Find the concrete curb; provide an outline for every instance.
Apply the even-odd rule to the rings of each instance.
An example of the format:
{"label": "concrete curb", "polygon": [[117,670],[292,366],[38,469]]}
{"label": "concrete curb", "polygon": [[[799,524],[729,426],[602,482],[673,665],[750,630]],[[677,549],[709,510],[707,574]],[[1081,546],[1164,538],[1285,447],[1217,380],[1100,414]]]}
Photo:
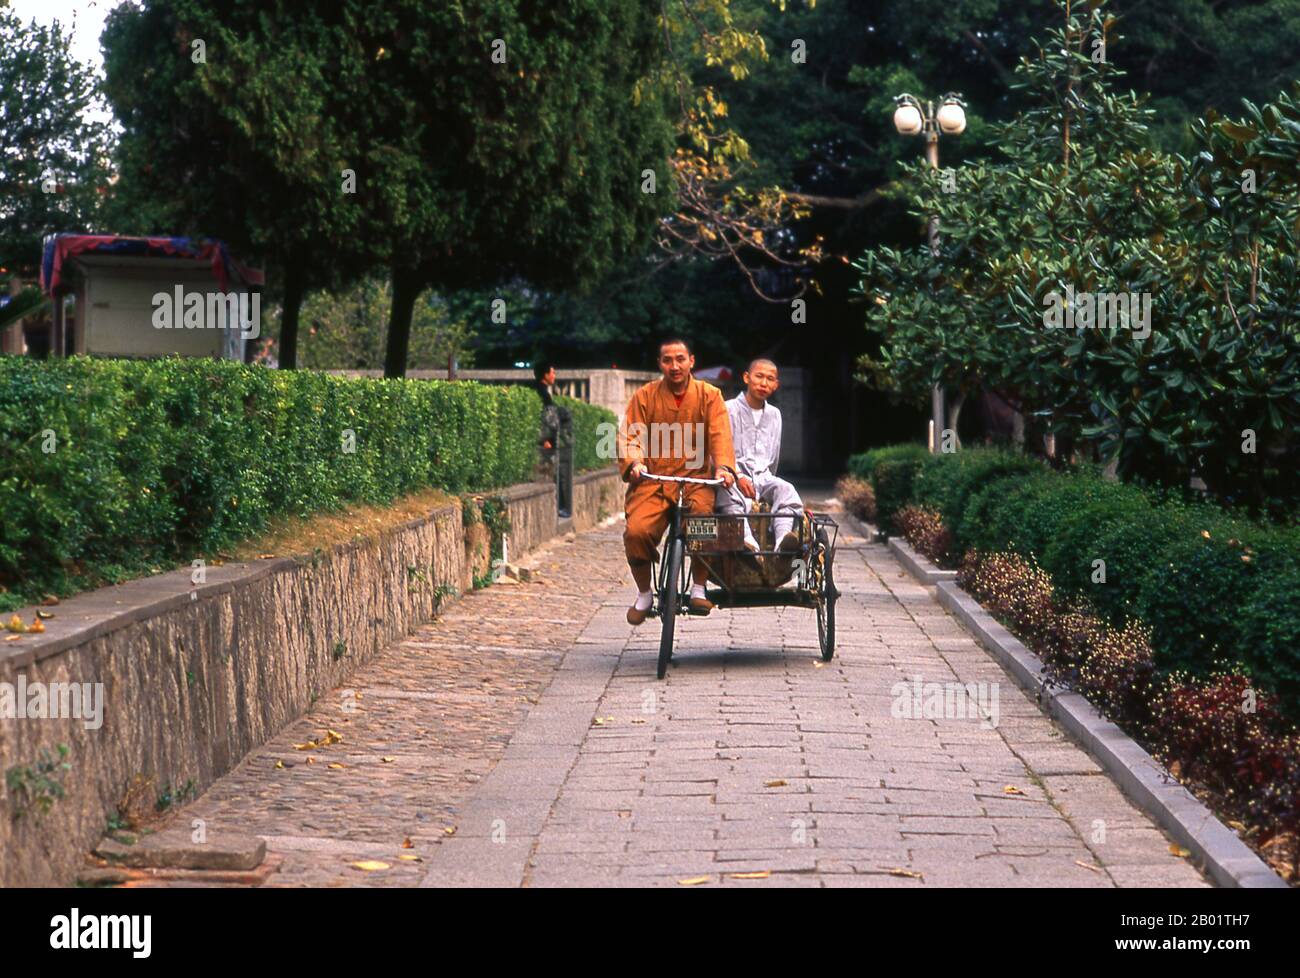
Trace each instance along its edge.
{"label": "concrete curb", "polygon": [[[1183,786],[1172,780],[1167,771],[1114,723],[1106,719],[1079,693],[1043,685],[1044,663],[952,580],[939,579],[936,585],[938,601],[986,648],[1023,688],[1036,694],[1044,710],[1093,756],[1124,793],[1203,863],[1212,879],[1221,886],[1237,888],[1290,888],[1286,882]],[[934,583],[926,575],[943,573],[929,561],[908,548],[910,560],[899,557],[900,564],[924,584]],[[900,555],[891,538],[891,552]]]}
{"label": "concrete curb", "polygon": [[835,519],[841,526],[850,528],[856,535],[861,536],[869,543],[876,539],[877,530],[875,526],[856,516],[846,509],[842,509],[833,513]]}
{"label": "concrete curb", "polygon": [[939,568],[913,550],[903,538],[891,537],[888,541],[888,548],[912,575],[928,585],[934,585],[942,581],[955,581],[958,572]]}

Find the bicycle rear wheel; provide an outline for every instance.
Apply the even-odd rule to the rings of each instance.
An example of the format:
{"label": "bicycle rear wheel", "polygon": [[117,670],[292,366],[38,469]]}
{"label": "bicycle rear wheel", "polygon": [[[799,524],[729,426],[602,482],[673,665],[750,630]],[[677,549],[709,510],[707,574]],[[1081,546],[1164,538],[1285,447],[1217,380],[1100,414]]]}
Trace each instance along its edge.
{"label": "bicycle rear wheel", "polygon": [[657,669],[657,678],[663,679],[672,656],[676,618],[678,613],[682,572],[684,557],[684,542],[679,538],[674,538],[669,541],[664,563],[664,570],[659,597],[659,607],[661,622],[661,638]]}
{"label": "bicycle rear wheel", "polygon": [[833,553],[825,528],[819,528],[817,535],[816,555],[814,559],[819,561],[818,587],[815,595],[819,641],[822,661],[829,662],[833,658],[835,645],[835,605],[838,592],[834,586],[833,573]]}

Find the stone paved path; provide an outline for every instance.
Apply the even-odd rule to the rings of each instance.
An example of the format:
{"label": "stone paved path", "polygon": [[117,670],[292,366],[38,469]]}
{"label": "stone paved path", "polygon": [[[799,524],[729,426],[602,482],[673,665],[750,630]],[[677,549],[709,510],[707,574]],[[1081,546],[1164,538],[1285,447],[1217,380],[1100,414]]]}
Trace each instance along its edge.
{"label": "stone paved path", "polygon": [[[1205,881],[1078,747],[1073,746],[986,654],[882,548],[842,530],[837,561],[839,648],[831,664],[819,662],[813,613],[798,608],[720,612],[679,625],[678,654],[665,682],[654,679],[657,625],[632,629],[622,620],[630,588],[616,524],[554,545],[533,559],[543,581],[474,593],[356,675],[357,701],[338,695],[251,756],[183,814],[262,835],[285,862],[273,885],[505,885],[952,886],[1205,886]],[[932,684],[984,683],[984,717],[950,696],[945,718],[897,715],[919,678],[924,704],[937,705]],[[343,742],[312,752],[292,748],[330,728],[344,734]],[[357,860],[380,860],[391,867],[372,873],[352,867]]]}

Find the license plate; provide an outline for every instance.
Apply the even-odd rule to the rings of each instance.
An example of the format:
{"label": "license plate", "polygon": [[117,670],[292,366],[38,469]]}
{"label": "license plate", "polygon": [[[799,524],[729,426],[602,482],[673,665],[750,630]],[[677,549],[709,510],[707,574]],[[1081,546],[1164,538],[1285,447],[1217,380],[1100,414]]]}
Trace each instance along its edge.
{"label": "license plate", "polygon": [[685,536],[690,539],[716,539],[718,535],[718,519],[711,517],[691,517],[686,519],[685,528]]}

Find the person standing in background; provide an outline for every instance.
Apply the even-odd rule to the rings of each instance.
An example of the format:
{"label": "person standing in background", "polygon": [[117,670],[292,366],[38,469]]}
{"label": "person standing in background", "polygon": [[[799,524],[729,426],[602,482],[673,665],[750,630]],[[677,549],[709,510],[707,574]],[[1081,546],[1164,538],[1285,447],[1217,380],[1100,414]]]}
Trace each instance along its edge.
{"label": "person standing in background", "polygon": [[557,494],[557,515],[562,519],[570,517],[572,508],[572,455],[570,414],[566,409],[556,403],[553,396],[553,388],[556,378],[556,368],[549,360],[539,359],[533,366],[534,382],[530,385],[538,394],[542,401],[540,445],[544,464],[554,472]]}

